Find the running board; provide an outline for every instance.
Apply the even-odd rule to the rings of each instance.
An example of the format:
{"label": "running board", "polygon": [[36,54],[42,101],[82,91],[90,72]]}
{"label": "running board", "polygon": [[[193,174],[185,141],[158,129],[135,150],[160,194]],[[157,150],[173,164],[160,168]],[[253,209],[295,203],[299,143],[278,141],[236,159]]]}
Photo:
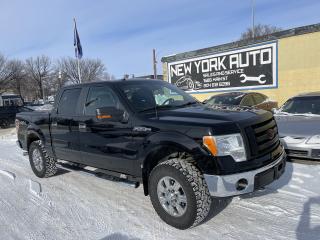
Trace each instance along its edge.
{"label": "running board", "polygon": [[97,177],[104,179],[122,184],[130,187],[137,188],[141,185],[139,181],[134,181],[134,178],[125,174],[110,171],[93,167],[70,162],[61,160],[58,160],[57,164],[59,168],[69,171],[78,171],[86,175]]}

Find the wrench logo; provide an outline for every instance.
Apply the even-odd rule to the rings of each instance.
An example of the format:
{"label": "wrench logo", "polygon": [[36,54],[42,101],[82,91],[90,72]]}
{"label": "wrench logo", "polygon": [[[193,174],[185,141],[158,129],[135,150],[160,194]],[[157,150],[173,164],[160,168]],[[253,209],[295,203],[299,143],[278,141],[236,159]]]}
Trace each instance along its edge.
{"label": "wrench logo", "polygon": [[248,81],[259,82],[257,83],[262,84],[266,83],[266,80],[264,80],[260,79],[266,77],[264,76],[266,75],[262,74],[257,77],[253,76],[248,76],[245,74],[241,74],[240,77],[244,79],[240,80],[242,84],[243,83],[244,83]]}

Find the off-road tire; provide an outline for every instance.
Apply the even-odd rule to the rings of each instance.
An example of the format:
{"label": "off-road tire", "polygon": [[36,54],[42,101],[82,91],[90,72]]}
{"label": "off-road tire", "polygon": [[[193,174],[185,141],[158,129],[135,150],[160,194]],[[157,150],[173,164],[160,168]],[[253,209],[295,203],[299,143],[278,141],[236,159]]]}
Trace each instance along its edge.
{"label": "off-road tire", "polygon": [[[149,191],[152,204],[154,208],[162,220],[173,227],[180,229],[185,229],[196,226],[204,220],[210,211],[211,201],[211,197],[207,185],[203,176],[197,167],[192,162],[192,158],[187,159],[183,159],[180,157],[176,157],[160,163],[151,171],[149,178]],[[166,176],[172,177],[179,182],[183,189],[187,198],[187,208],[185,212],[182,216],[178,217],[173,216],[167,213],[160,203],[157,192],[157,186],[159,181]]]}
{"label": "off-road tire", "polygon": [[[48,155],[40,139],[31,143],[29,149],[29,159],[32,170],[37,177],[41,178],[45,178],[50,177],[56,174],[57,170],[56,161],[54,158],[48,156]],[[33,160],[33,151],[36,149],[38,149],[40,153],[43,163],[43,167],[41,171],[38,171],[35,167]]]}

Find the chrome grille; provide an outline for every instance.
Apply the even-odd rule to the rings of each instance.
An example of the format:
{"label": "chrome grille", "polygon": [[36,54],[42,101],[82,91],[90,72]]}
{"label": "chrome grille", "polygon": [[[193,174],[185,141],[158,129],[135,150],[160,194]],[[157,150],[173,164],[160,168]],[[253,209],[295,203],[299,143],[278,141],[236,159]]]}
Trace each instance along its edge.
{"label": "chrome grille", "polygon": [[286,150],[286,151],[288,155],[300,156],[304,157],[308,155],[308,151],[299,150],[295,150],[290,149]]}

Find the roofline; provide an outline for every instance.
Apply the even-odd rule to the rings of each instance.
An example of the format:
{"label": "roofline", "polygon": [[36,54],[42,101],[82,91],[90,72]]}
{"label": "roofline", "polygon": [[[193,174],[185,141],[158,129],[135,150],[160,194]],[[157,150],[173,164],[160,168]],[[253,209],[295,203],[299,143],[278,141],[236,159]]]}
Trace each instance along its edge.
{"label": "roofline", "polygon": [[122,82],[135,82],[152,81],[159,81],[163,82],[164,81],[160,79],[156,79],[138,78],[134,78],[124,79],[124,78],[122,79],[111,80],[105,81],[96,81],[83,83],[67,85],[62,88],[66,88],[83,87],[87,86],[103,84],[112,84]]}
{"label": "roofline", "polygon": [[309,25],[289,29],[273,33],[269,35],[258,37],[254,39],[241,40],[224,44],[218,45],[212,47],[204,48],[197,50],[190,51],[172,55],[165,56],[161,58],[161,62],[170,62],[188,59],[205,55],[224,51],[237,48],[264,42],[269,41],[276,40],[289,37],[305,34],[316,32],[320,32],[320,23]]}
{"label": "roofline", "polygon": [[316,92],[308,92],[299,94],[292,97],[292,98],[299,97],[320,97],[320,91]]}

